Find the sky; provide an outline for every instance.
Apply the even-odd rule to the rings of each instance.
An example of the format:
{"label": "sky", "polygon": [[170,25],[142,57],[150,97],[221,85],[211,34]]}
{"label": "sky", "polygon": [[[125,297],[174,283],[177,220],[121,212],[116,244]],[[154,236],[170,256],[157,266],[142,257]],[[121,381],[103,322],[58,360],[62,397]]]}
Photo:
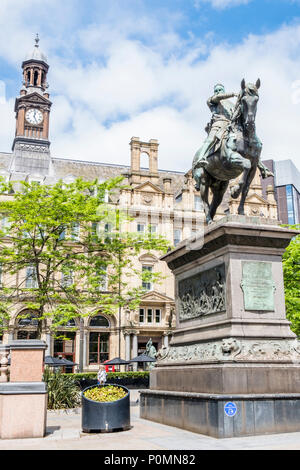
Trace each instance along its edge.
{"label": "sky", "polygon": [[228,92],[239,93],[242,79],[252,83],[261,78],[260,98],[257,114],[257,134],[263,143],[262,159],[291,160],[300,168],[300,153],[298,141],[300,125],[300,0],[84,0],[0,0],[0,152],[10,152],[15,132],[14,103],[22,85],[21,65],[27,53],[33,50],[35,34],[39,32],[41,49],[47,55],[50,68],[48,76],[50,98],[53,103],[50,124],[51,154],[56,157],[130,165],[130,139],[134,136],[146,142],[153,138],[159,141],[159,168],[187,172],[191,167],[193,157],[206,136],[204,129],[211,116],[206,103],[216,83],[223,83]]}

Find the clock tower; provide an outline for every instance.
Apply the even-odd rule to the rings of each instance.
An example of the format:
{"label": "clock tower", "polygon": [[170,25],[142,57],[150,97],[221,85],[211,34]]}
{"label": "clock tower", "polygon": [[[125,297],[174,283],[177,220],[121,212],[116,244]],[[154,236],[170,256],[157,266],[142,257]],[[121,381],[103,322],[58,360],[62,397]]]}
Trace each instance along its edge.
{"label": "clock tower", "polygon": [[52,104],[49,98],[47,79],[49,67],[46,56],[41,51],[39,45],[39,38],[37,34],[35,41],[35,45],[33,51],[27,56],[22,64],[23,74],[23,85],[20,92],[20,96],[16,98],[15,106],[16,120],[16,132],[12,150],[13,150],[12,171],[26,173],[33,173],[45,176],[49,173],[50,159],[49,122],[50,109]]}

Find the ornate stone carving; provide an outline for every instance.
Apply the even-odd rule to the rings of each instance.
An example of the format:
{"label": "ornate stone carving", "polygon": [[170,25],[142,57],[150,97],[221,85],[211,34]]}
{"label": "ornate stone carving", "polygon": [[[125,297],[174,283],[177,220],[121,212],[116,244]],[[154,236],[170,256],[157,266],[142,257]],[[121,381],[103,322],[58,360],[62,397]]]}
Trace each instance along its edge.
{"label": "ornate stone carving", "polygon": [[147,205],[151,205],[151,204],[153,201],[153,195],[151,194],[146,194],[144,195],[143,196],[143,202]]}
{"label": "ornate stone carving", "polygon": [[236,357],[241,351],[241,343],[235,339],[234,338],[230,338],[228,339],[223,339],[221,347],[223,355],[229,357],[227,356]]}
{"label": "ornate stone carving", "polygon": [[256,340],[245,340],[234,338],[226,338],[220,341],[183,346],[176,346],[164,347],[159,350],[157,358],[159,362],[184,362],[188,361],[197,362],[222,361],[232,360],[242,362],[268,361],[269,362],[283,361],[300,362],[300,342],[297,340]]}
{"label": "ornate stone carving", "polygon": [[158,361],[161,360],[165,359],[167,356],[169,352],[169,347],[166,346],[162,346],[162,348],[158,350],[157,355],[156,357]]}
{"label": "ornate stone carving", "polygon": [[44,153],[49,152],[49,147],[47,146],[41,145],[27,144],[21,143],[16,145],[16,150],[26,151],[33,152]]}
{"label": "ornate stone carving", "polygon": [[200,317],[204,315],[221,312],[226,310],[225,293],[225,265],[220,265],[219,267],[213,268],[181,281],[180,280],[178,288],[179,294],[179,321]]}

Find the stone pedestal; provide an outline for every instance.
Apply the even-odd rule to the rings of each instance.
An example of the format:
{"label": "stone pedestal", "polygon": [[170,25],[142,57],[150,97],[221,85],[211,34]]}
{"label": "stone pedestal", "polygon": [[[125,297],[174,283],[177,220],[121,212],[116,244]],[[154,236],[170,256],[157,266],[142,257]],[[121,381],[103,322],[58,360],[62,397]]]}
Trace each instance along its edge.
{"label": "stone pedestal", "polygon": [[31,340],[17,340],[11,342],[9,346],[11,351],[10,382],[4,383],[0,383],[0,438],[5,439],[30,438],[44,437],[46,428],[47,400],[47,390],[46,385],[42,380],[44,357],[44,352],[47,346],[43,341]]}
{"label": "stone pedestal", "polygon": [[[184,242],[163,258],[175,276],[177,326],[169,347],[163,347],[159,353],[159,359],[150,376],[150,390],[141,394],[141,417],[177,426],[216,437],[226,437],[273,432],[300,431],[300,345],[292,331],[286,318],[282,266],[282,254],[296,232],[282,227],[266,219],[229,216],[205,228],[203,240]],[[236,411],[234,415],[227,415],[224,407],[227,402],[233,402]]]}

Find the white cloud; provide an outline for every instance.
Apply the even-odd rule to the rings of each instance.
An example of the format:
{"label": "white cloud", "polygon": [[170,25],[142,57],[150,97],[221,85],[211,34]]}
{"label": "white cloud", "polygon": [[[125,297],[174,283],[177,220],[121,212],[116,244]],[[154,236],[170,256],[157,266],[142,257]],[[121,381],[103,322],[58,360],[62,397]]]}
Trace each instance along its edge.
{"label": "white cloud", "polygon": [[[232,46],[224,44],[213,47],[206,59],[195,61],[193,47],[182,57],[171,57],[166,61],[160,53],[135,41],[121,39],[110,47],[108,61],[101,65],[93,63],[84,67],[80,64],[74,69],[53,66],[53,88],[66,95],[74,108],[73,130],[66,134],[56,135],[52,149],[61,156],[67,155],[90,160],[93,156],[101,161],[116,161],[115,154],[121,163],[129,163],[129,140],[134,134],[145,140],[156,137],[160,142],[160,167],[169,168],[171,160],[173,169],[189,170],[193,155],[205,137],[204,128],[210,117],[206,102],[216,82],[222,81],[230,91],[239,91],[242,77],[254,83],[259,76],[262,82],[257,119],[257,132],[264,145],[263,158],[273,158],[277,159],[292,158],[295,162],[299,157],[297,138],[300,116],[300,105],[295,103],[293,83],[300,78],[299,46],[300,42],[300,26],[284,27],[275,33],[263,36],[250,36],[241,45]],[[69,105],[66,114],[70,118]],[[110,122],[110,126],[105,126],[106,121]],[[120,115],[124,120],[118,122]]]}
{"label": "white cloud", "polygon": [[6,144],[0,147],[0,152],[10,152],[13,141],[15,134],[15,126],[14,103],[14,99],[5,100],[3,96],[0,105],[0,143],[4,143]]}
{"label": "white cloud", "polygon": [[[295,84],[300,78],[300,26],[295,24],[266,35],[251,35],[238,45],[212,44],[209,37],[200,39],[192,36],[184,41],[174,30],[170,21],[165,28],[164,17],[158,20],[142,15],[140,25],[129,13],[121,17],[113,15],[111,20],[89,25],[67,36],[60,33],[55,37],[49,33],[42,38],[41,47],[49,55],[50,69],[49,78],[51,98],[53,102],[51,117],[51,149],[54,156],[116,163],[129,164],[129,141],[132,136],[137,136],[146,141],[152,138],[160,140],[159,163],[160,168],[186,171],[190,168],[193,156],[205,137],[204,127],[210,118],[210,112],[206,104],[215,83],[222,81],[228,90],[238,92],[242,78],[254,82],[260,76],[262,83],[257,118],[257,134],[263,142],[263,158],[285,159],[290,158],[300,166],[297,138],[300,119],[300,103],[295,98]],[[9,150],[14,132],[13,99],[0,106],[0,150]],[[26,47],[9,46],[7,51],[0,40],[0,56],[7,58],[19,68]],[[19,35],[31,39],[26,27],[18,16],[20,28]],[[70,19],[66,26],[69,32],[73,23]],[[140,39],[141,30],[148,40]],[[66,0],[66,9],[71,3]],[[55,53],[58,43],[61,48]],[[28,0],[32,6],[35,0]]]}
{"label": "white cloud", "polygon": [[253,0],[195,0],[195,4],[194,4],[196,8],[199,8],[202,3],[210,3],[213,8],[222,10],[228,8],[247,4],[251,2]]}
{"label": "white cloud", "polygon": [[5,104],[6,102],[6,88],[5,81],[4,83],[1,79],[0,81],[0,104]]}

